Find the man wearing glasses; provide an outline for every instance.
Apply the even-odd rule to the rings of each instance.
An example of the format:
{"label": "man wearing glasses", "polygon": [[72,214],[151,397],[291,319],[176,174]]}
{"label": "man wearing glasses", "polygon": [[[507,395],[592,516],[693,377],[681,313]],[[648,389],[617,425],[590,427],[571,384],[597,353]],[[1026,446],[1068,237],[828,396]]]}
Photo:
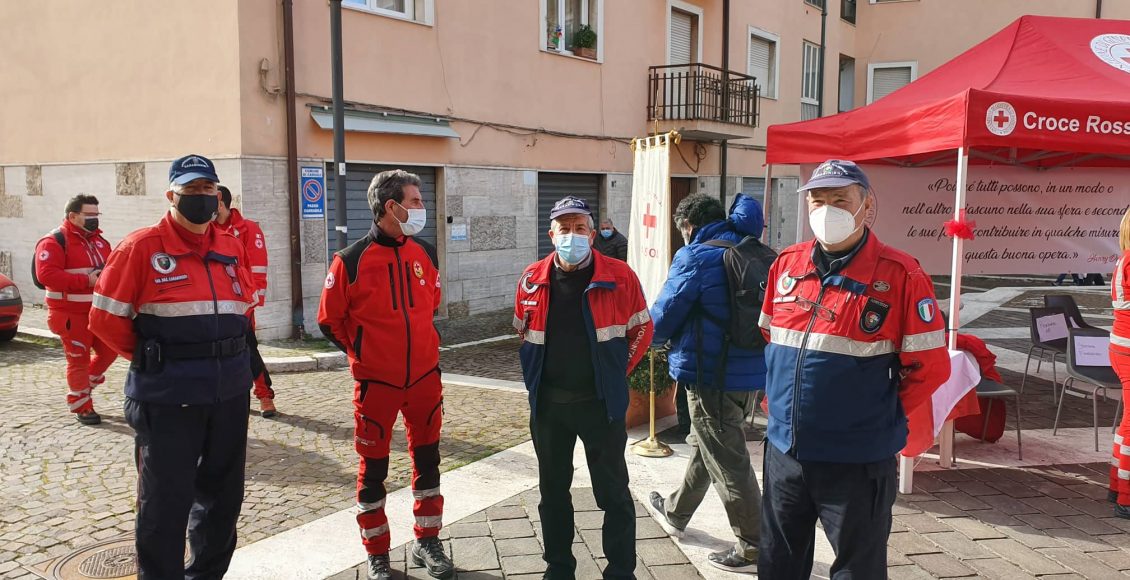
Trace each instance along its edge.
{"label": "man wearing glasses", "polygon": [[931,281],[914,257],[881,243],[864,223],[875,201],[866,174],[851,161],[830,160],[820,165],[800,192],[807,192],[810,226],[817,239],[785,248],[771,269],[760,324],[770,341],[766,351],[769,421],[764,463],[764,489],[759,575],[776,579],[808,579],[812,568],[814,526],[819,518],[837,557],[830,570],[833,577],[886,578],[887,543],[896,488],[896,456],[907,442],[906,414],[925,402],[950,373],[944,330]]}
{"label": "man wearing glasses", "polygon": [[63,224],[38,241],[35,251],[34,270],[36,285],[45,288],[49,330],[60,337],[66,356],[66,379],[69,390],[66,398],[69,409],[81,424],[96,425],[102,421],[92,402],[92,389],[105,381],[104,373],[117,357],[116,353],[89,332],[88,321],[95,284],[111,251],[111,244],[103,238],[99,226],[99,202],[94,195],[80,194],[70,199],[65,207],[65,219]]}

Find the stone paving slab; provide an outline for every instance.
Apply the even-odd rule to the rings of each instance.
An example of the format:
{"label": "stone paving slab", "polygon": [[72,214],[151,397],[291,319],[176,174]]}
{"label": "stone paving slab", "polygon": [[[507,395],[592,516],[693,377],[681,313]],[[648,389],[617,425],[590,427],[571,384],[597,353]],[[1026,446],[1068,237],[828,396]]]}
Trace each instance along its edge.
{"label": "stone paving slab", "polygon": [[[534,518],[540,498],[539,492],[535,489],[514,496],[474,515],[454,523],[441,531],[441,538],[450,538],[450,554],[457,568],[457,579],[502,578],[540,578],[545,571],[540,536],[540,526]],[[697,569],[691,565],[673,541],[664,534],[658,537],[639,530],[651,530],[655,523],[642,505],[637,502],[637,579],[694,580],[703,578]],[[599,580],[605,564],[599,529],[582,528],[578,522],[572,551],[578,562],[576,580]],[[591,488],[572,488],[576,522],[603,519],[603,513],[596,508]],[[420,570],[402,557],[405,547],[393,551],[400,565],[394,565],[394,574],[410,578],[418,576]],[[328,580],[362,580],[366,578],[365,565],[359,566],[332,576]],[[510,537],[509,530],[535,530],[539,533],[518,538]],[[455,536],[471,529],[486,532],[472,537]],[[484,523],[489,525],[485,528],[465,526],[478,526]]]}
{"label": "stone paving slab", "polygon": [[[97,427],[80,426],[65,409],[64,356],[60,348],[16,340],[0,347],[0,442],[0,563],[14,562],[18,567],[0,571],[0,578],[33,578],[22,567],[66,554],[82,546],[133,531],[135,487],[132,432],[122,419],[122,385],[127,364],[120,360],[109,370],[107,384],[95,390],[94,401],[105,422]],[[352,442],[352,382],[346,370],[278,376],[275,386],[281,416],[275,419],[250,418],[246,495],[239,526],[239,541],[242,546],[353,506],[357,461]],[[449,470],[528,440],[528,404],[524,393],[456,387],[445,388],[445,423],[441,449],[443,470]],[[392,490],[408,484],[411,471],[402,424],[394,430],[389,485]]]}

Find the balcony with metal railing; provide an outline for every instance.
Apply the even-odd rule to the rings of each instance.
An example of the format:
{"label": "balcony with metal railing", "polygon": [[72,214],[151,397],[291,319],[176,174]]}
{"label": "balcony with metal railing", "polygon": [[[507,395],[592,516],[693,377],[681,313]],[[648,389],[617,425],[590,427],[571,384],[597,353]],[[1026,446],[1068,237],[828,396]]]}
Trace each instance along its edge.
{"label": "balcony with metal railing", "polygon": [[677,130],[687,139],[708,141],[752,138],[758,123],[759,108],[758,89],[755,77],[699,63],[691,63],[649,67],[648,121],[659,121],[660,131]]}

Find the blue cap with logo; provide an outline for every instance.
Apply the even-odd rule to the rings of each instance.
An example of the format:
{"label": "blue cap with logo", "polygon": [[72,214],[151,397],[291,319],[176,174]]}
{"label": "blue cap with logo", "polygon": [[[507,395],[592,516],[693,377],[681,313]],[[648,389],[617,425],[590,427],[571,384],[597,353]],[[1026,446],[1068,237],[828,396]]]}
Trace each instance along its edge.
{"label": "blue cap with logo", "polygon": [[867,190],[871,189],[867,176],[857,164],[851,161],[833,159],[820,164],[812,173],[808,182],[798,190],[802,192],[820,188],[835,188],[858,184]]}
{"label": "blue cap with logo", "polygon": [[549,216],[550,220],[554,220],[563,215],[574,214],[593,215],[587,203],[582,199],[571,196],[567,196],[556,203],[553,207]]}
{"label": "blue cap with logo", "polygon": [[218,184],[219,180],[213,162],[204,156],[192,154],[180,158],[174,161],[169,169],[169,181],[178,185],[184,185],[196,179],[207,179]]}

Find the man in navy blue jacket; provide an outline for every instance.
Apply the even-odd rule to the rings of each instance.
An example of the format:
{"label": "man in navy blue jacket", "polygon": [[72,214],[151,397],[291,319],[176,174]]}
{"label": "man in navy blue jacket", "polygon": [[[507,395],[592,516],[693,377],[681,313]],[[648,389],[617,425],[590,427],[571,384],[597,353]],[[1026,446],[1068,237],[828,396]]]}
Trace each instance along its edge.
{"label": "man in navy blue jacket", "polygon": [[758,558],[761,496],[746,445],[743,423],[753,410],[756,391],[764,388],[766,371],[763,354],[730,345],[722,361],[724,325],[730,320],[730,292],[723,260],[725,248],[705,243],[714,240],[738,243],[747,236],[761,237],[763,225],[762,207],[753,199],[740,194],[735,198],[728,220],[722,205],[716,198],[701,193],[685,198],[674,211],[675,223],[687,245],[676,253],[666,282],[650,313],[655,323],[654,344],[672,343],[668,358],[671,377],[687,391],[692,433],[697,441],[681,486],[667,498],[653,491],[649,501],[671,532],[682,533],[712,483],[721,498],[737,541],[733,548],[708,555],[709,562],[717,568],[737,572],[754,572]]}

